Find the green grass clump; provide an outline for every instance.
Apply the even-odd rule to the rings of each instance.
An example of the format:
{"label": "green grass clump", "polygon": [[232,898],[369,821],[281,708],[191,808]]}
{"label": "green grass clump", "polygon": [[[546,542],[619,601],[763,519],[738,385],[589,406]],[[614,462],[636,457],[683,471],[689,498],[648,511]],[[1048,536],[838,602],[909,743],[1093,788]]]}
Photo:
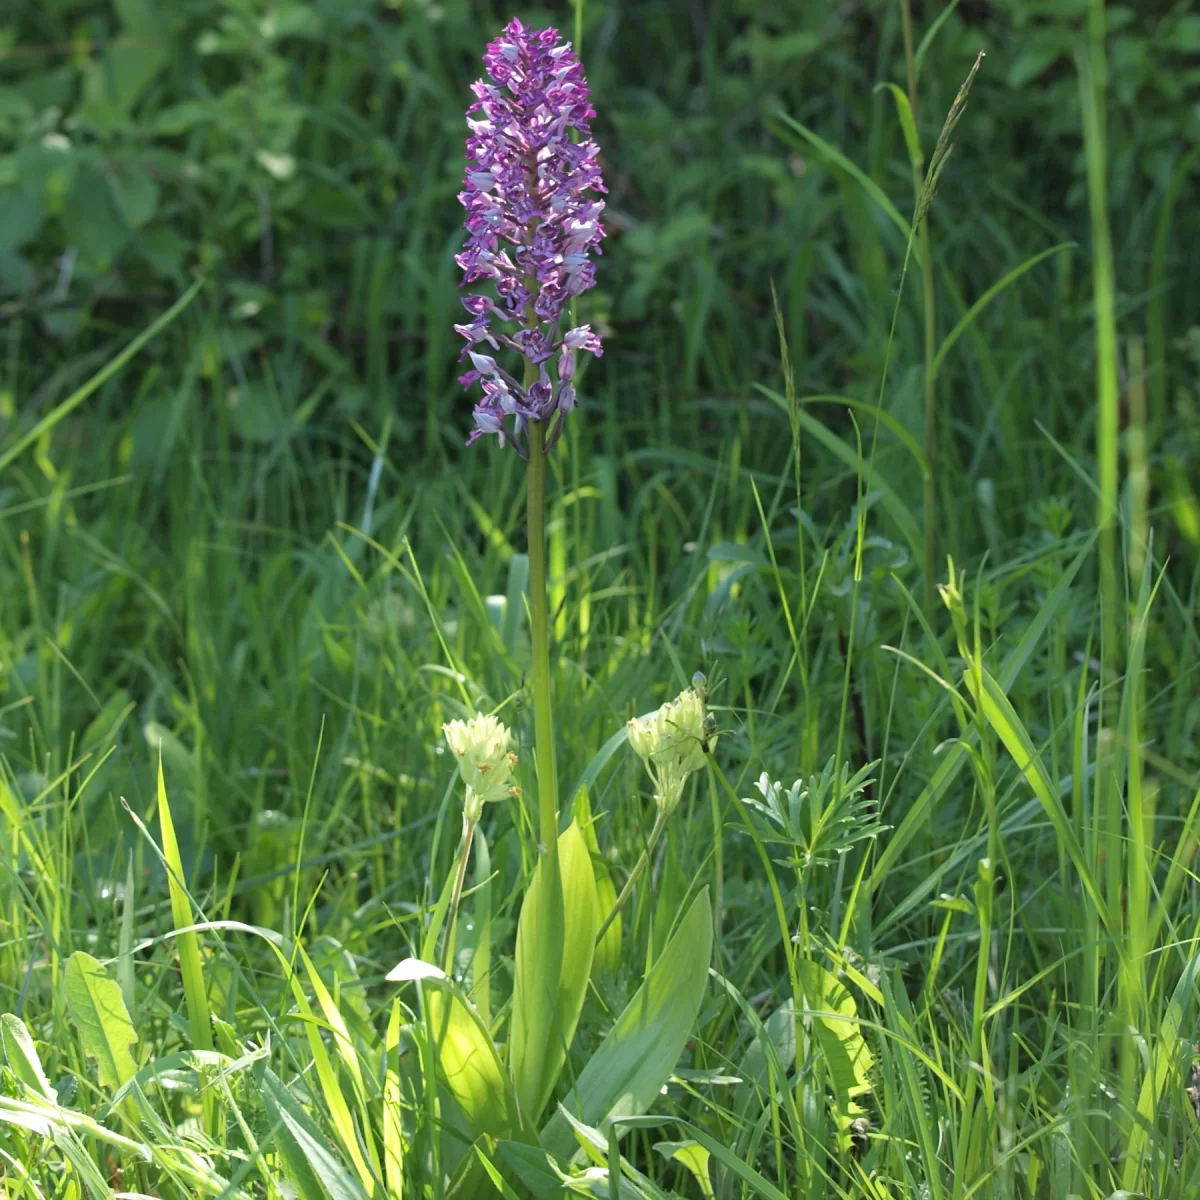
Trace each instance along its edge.
{"label": "green grass clump", "polygon": [[[696,1029],[649,1116],[584,1147],[570,1186],[596,1195],[971,1200],[1195,1196],[1200,1190],[1196,1074],[1200,813],[1200,444],[1196,291],[1195,116],[1187,101],[1197,19],[1182,5],[1156,2],[1144,23],[1100,3],[783,5],[621,6],[594,0],[578,12],[610,192],[607,254],[579,317],[606,328],[606,355],[581,380],[581,408],[549,463],[547,533],[556,765],[564,808],[584,827],[601,896],[620,893],[656,823],[644,770],[612,737],[706,672],[720,734],[604,942],[556,1098],[571,1108],[572,1083],[706,887],[715,937]],[[0,44],[0,822],[0,1176],[7,1196],[440,1196],[461,1159],[414,997],[384,976],[437,935],[458,846],[460,806],[442,723],[495,708],[516,733],[526,792],[533,784],[524,474],[516,455],[461,448],[468,402],[454,378],[461,114],[483,43],[509,14],[473,4],[89,4],[19,9]],[[453,964],[494,1039],[507,1040],[516,921],[536,856],[528,814],[518,799],[487,806],[463,889]],[[488,1144],[471,1184],[559,1195],[551,1167]],[[983,48],[966,109],[955,99]]]}

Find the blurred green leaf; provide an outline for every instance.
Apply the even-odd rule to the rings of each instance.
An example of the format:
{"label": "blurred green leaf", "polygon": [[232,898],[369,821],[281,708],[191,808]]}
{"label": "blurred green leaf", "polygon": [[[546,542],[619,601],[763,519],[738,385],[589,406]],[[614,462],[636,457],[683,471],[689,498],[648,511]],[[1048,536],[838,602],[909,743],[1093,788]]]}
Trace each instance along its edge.
{"label": "blurred green leaf", "polygon": [[21,187],[11,186],[0,189],[0,255],[8,255],[22,248],[38,234],[44,219],[44,212],[40,202]]}
{"label": "blurred green leaf", "polygon": [[107,179],[93,168],[89,167],[79,171],[65,201],[62,218],[67,241],[76,247],[82,261],[97,271],[106,270],[126,245],[130,231],[122,218]]}
{"label": "blurred green leaf", "polygon": [[109,179],[116,205],[126,225],[132,229],[139,229],[150,221],[157,211],[160,192],[159,185],[150,173],[136,164],[118,160],[113,163]]}

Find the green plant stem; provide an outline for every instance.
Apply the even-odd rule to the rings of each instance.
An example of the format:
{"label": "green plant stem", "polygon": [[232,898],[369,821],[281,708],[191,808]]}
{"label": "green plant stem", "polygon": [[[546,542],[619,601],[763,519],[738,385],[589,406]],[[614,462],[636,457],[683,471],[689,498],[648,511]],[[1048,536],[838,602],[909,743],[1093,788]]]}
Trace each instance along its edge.
{"label": "green plant stem", "polygon": [[612,908],[602,923],[596,937],[596,944],[599,944],[611,925],[628,901],[634,887],[647,867],[651,855],[666,826],[668,815],[660,810],[643,851],[616,899]]}
{"label": "green plant stem", "polygon": [[531,670],[535,731],[535,753],[538,799],[538,822],[539,853],[546,854],[554,853],[557,843],[557,782],[550,686],[549,641],[546,566],[545,505],[546,457],[544,451],[545,428],[541,422],[531,422],[527,487],[527,515],[531,636]]}
{"label": "green plant stem", "polygon": [[[924,357],[923,383],[924,387],[924,448],[927,470],[923,483],[925,609],[931,620],[935,611],[934,586],[936,547],[936,510],[934,484],[936,397],[936,325],[935,292],[930,234],[927,218],[920,221],[917,232],[920,247],[923,290]],[[906,67],[907,96],[915,123],[917,107],[917,80],[913,44],[913,32],[910,0],[900,0]],[[913,160],[912,167],[915,205],[920,209],[925,183],[923,165]]]}
{"label": "green plant stem", "polygon": [[449,976],[454,950],[457,914],[459,910],[464,882],[477,823],[464,817],[463,830],[455,879],[448,914],[442,966],[445,973]]}

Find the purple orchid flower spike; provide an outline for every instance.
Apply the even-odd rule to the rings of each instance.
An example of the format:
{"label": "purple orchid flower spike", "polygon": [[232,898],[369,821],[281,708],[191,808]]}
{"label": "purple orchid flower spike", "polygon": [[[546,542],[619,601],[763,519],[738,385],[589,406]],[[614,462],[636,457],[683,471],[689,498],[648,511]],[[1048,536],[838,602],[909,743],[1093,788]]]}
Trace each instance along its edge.
{"label": "purple orchid flower spike", "polygon": [[[459,378],[465,387],[481,381],[485,398],[475,407],[475,427],[468,442],[492,433],[527,456],[526,424],[557,419],[544,444],[548,451],[560,435],[565,417],[575,405],[575,354],[582,350],[601,356],[601,340],[587,325],[559,332],[568,301],[594,285],[595,267],[590,257],[605,234],[598,220],[605,203],[593,194],[605,192],[588,121],[595,115],[578,55],[554,28],[534,32],[515,18],[488,47],[484,59],[489,78],[472,85],[477,100],[468,110],[467,168],[460,200],[466,211],[467,246],[455,260],[464,272],[464,285],[491,280],[496,296],[480,292],[463,297],[471,321],[454,327],[466,340],[462,358],[470,358],[473,367]],[[505,371],[485,349],[516,351],[526,362],[521,381]]]}

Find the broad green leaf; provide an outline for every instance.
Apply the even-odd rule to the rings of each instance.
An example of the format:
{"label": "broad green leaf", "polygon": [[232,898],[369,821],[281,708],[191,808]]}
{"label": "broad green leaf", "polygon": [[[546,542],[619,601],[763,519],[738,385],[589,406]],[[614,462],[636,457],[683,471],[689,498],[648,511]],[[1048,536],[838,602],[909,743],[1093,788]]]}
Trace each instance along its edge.
{"label": "broad green leaf", "polygon": [[573,821],[557,842],[562,884],[562,949],[558,957],[547,953],[543,934],[553,918],[545,910],[553,901],[538,863],[524,900],[517,931],[510,1054],[514,1085],[524,1119],[536,1124],[554,1087],[576,1029],[591,972],[596,935],[600,921],[598,896],[588,845],[577,821]]}
{"label": "broad green leaf", "polygon": [[275,1140],[286,1173],[301,1200],[365,1200],[365,1194],[339,1160],[320,1130],[279,1079],[269,1068],[264,1068],[261,1090],[269,1120],[275,1128]]}
{"label": "broad green leaf", "polygon": [[150,221],[157,211],[160,194],[159,185],[150,173],[138,165],[118,160],[113,165],[109,178],[109,182],[117,208],[127,226],[132,229],[139,229]]}
{"label": "broad green leaf", "polygon": [[13,1013],[5,1013],[0,1019],[0,1041],[3,1047],[4,1058],[11,1071],[25,1086],[51,1103],[57,1104],[57,1097],[45,1075],[31,1035],[22,1020]]}
{"label": "broad green leaf", "polygon": [[522,1200],[504,1179],[497,1168],[485,1152],[482,1146],[477,1143],[474,1147],[477,1162],[476,1166],[482,1167],[492,1185],[494,1192],[502,1196],[504,1200]]}
{"label": "broad green leaf", "polygon": [[125,1006],[118,984],[109,977],[101,963],[85,952],[75,951],[68,961],[66,975],[66,996],[68,1007],[86,1055],[96,1059],[100,1085],[114,1091],[134,1075],[137,1068],[129,1048],[138,1038]]}
{"label": "broad green leaf", "polygon": [[80,259],[90,267],[101,271],[107,270],[129,240],[129,229],[121,217],[108,181],[94,169],[87,168],[80,170],[65,198],[61,217],[66,237],[77,247]]}
{"label": "broad green leaf", "polygon": [[538,1147],[512,1141],[502,1140],[497,1143],[497,1152],[512,1174],[538,1200],[558,1200],[564,1193],[560,1174],[555,1169],[546,1152]]}
{"label": "broad green leaf", "polygon": [[[565,1103],[584,1122],[605,1132],[614,1117],[638,1116],[650,1109],[676,1065],[692,1029],[706,987],[713,940],[711,907],[707,887],[695,899],[643,983],[581,1073]],[[543,1128],[542,1144],[558,1158],[572,1154],[574,1140],[568,1120],[558,1111]]]}
{"label": "broad green leaf", "polygon": [[[587,787],[581,785],[573,800],[573,813],[581,828],[591,856],[597,894],[598,908],[602,920],[612,909],[616,902],[617,892],[610,873],[602,858],[593,818]],[[622,920],[619,912],[594,950],[592,969],[594,975],[599,971],[614,971],[620,960]]]}
{"label": "broad green leaf", "polygon": [[521,1129],[516,1098],[489,1032],[458,987],[436,966],[417,959],[407,959],[387,975],[389,980],[421,983],[425,1030],[438,1056],[439,1074],[461,1110],[473,1137],[485,1132],[493,1137],[514,1137]]}
{"label": "broad green leaf", "polygon": [[[814,1010],[813,1031],[826,1063],[835,1102],[839,1130],[845,1135],[851,1121],[862,1113],[856,1099],[870,1091],[869,1073],[874,1060],[861,1031],[855,1000],[842,981],[817,963],[807,960],[798,960],[796,967],[809,1009]],[[814,1015],[818,1012],[838,1015],[834,1016]]]}
{"label": "broad green leaf", "polygon": [[111,41],[100,58],[87,64],[84,74],[84,109],[94,121],[128,116],[136,103],[170,59],[172,49],[159,7],[146,0],[114,0],[114,8],[121,22],[121,36]]}
{"label": "broad green leaf", "polygon": [[38,198],[19,187],[11,186],[0,189],[0,255],[9,255],[19,250],[36,236],[44,219],[44,211]]}
{"label": "broad green leaf", "polygon": [[686,1168],[696,1180],[706,1200],[713,1200],[714,1194],[709,1168],[711,1154],[709,1150],[694,1140],[676,1142],[659,1142],[654,1145],[654,1150],[669,1161],[677,1162]]}
{"label": "broad green leaf", "polygon": [[792,1001],[788,1000],[764,1020],[760,1020],[753,1008],[735,993],[735,999],[741,1002],[742,1011],[754,1037],[747,1048],[737,1073],[743,1078],[735,1092],[735,1112],[741,1116],[748,1112],[757,1095],[760,1099],[766,1095],[772,1080],[777,1091],[781,1080],[785,1080],[796,1055],[796,1024],[795,1011]]}

